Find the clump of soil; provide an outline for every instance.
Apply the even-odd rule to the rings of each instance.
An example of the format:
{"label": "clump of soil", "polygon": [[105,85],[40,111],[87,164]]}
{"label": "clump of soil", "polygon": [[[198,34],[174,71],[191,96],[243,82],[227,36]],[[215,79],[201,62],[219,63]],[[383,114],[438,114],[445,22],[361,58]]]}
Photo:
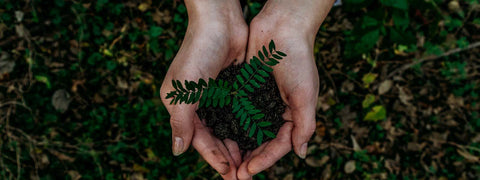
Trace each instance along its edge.
{"label": "clump of soil", "polygon": [[[237,142],[240,149],[249,150],[257,148],[258,146],[255,134],[252,138],[248,137],[248,132],[241,127],[239,122],[240,120],[235,118],[235,114],[232,111],[232,105],[221,107],[210,107],[206,108],[204,107],[197,110],[199,116],[206,124],[209,127],[213,130],[213,134],[220,139],[231,139]],[[262,84],[260,88],[255,88],[254,93],[248,93],[249,99],[255,107],[265,114],[264,120],[272,122],[272,125],[262,129],[268,130],[276,134],[284,122],[282,115],[284,112],[286,107],[281,98],[278,88],[272,75],[266,79],[265,77],[266,83]],[[233,82],[236,80],[236,75],[240,74],[241,65],[236,66],[231,66],[221,71],[217,79],[221,79],[226,81]],[[265,136],[263,142],[265,142],[272,139],[272,138]]]}

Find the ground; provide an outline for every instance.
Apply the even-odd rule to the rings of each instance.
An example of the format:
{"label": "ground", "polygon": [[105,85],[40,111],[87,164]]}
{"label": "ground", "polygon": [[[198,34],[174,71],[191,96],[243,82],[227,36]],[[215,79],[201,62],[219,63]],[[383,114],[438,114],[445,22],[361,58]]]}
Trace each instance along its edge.
{"label": "ground", "polygon": [[[0,179],[216,179],[221,178],[192,148],[180,157],[172,157],[169,117],[158,96],[163,77],[182,41],[187,24],[186,8],[181,1],[124,0],[120,1],[99,0],[91,2],[54,0],[55,1],[24,0],[20,1],[0,1]],[[317,115],[317,129],[309,144],[309,152],[305,161],[290,153],[269,169],[256,176],[255,179],[395,179],[399,178],[408,179],[472,179],[480,177],[480,99],[478,94],[480,87],[480,8],[478,0],[451,1],[445,0],[343,0],[342,6],[334,7],[320,29],[315,42],[315,55],[321,82]],[[243,2],[248,11],[248,21],[260,10],[263,1],[248,0]]]}

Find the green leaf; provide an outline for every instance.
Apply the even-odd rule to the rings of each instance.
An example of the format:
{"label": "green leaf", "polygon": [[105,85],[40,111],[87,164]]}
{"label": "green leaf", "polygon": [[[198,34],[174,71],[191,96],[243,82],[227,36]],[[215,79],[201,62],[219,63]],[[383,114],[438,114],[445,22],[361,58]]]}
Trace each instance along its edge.
{"label": "green leaf", "polygon": [[375,122],[379,120],[384,120],[386,117],[386,109],[381,105],[377,105],[379,106],[374,106],[370,112],[368,112],[364,118],[365,121],[373,121]]}
{"label": "green leaf", "polygon": [[211,105],[212,101],[212,99],[211,98],[207,98],[205,106],[208,107]]}
{"label": "green leaf", "polygon": [[219,104],[220,108],[223,108],[225,104],[225,98],[220,98],[219,100]]}
{"label": "green leaf", "polygon": [[253,74],[253,70],[250,64],[246,63],[245,64],[245,68],[249,74]]}
{"label": "green leaf", "polygon": [[263,133],[267,136],[271,138],[275,138],[277,136],[275,134],[270,131],[266,130],[264,130]]}
{"label": "green leaf", "polygon": [[272,68],[262,64],[261,67],[267,72],[271,72],[274,70]]}
{"label": "green leaf", "polygon": [[269,74],[266,72],[262,70],[258,70],[258,72],[261,76],[265,77],[269,77]]}
{"label": "green leaf", "polygon": [[185,90],[184,88],[180,81],[178,80],[176,80],[177,84],[177,87],[183,92],[187,92],[186,88]]}
{"label": "green leaf", "polygon": [[215,98],[211,101],[213,101],[212,105],[213,103],[213,107],[217,107],[219,100],[218,98]]}
{"label": "green leaf", "polygon": [[276,54],[272,54],[273,57],[280,60],[280,59],[284,59],[282,57]]}
{"label": "green leaf", "polygon": [[275,51],[275,45],[273,40],[271,40],[269,44],[269,50],[271,54],[274,49]]}
{"label": "green leaf", "polygon": [[261,60],[264,61],[265,59],[265,58],[260,50],[259,52],[258,50],[258,55]]}
{"label": "green leaf", "polygon": [[267,121],[263,121],[257,124],[259,125],[257,126],[262,127],[266,127],[271,125],[272,123]]}
{"label": "green leaf", "polygon": [[244,110],[242,109],[240,109],[237,113],[235,117],[236,118],[238,119],[239,118],[244,114]]}
{"label": "green leaf", "polygon": [[172,80],[172,85],[174,88],[175,89],[178,91],[177,86],[175,80]]}
{"label": "green leaf", "polygon": [[188,104],[193,104],[194,100],[195,100],[196,94],[197,93],[193,92],[189,95],[191,96],[189,97],[187,102],[185,103]]}
{"label": "green leaf", "polygon": [[225,105],[229,105],[231,101],[231,96],[226,96],[226,98]]}
{"label": "green leaf", "polygon": [[237,95],[240,96],[247,96],[247,93],[243,90],[239,90]]}
{"label": "green leaf", "polygon": [[262,64],[258,58],[254,56],[251,62],[253,62],[252,65],[255,64],[258,66],[262,65]]}
{"label": "green leaf", "polygon": [[264,78],[258,75],[254,75],[254,78],[260,82],[263,83],[267,82],[266,81]]}
{"label": "green leaf", "polygon": [[205,80],[203,79],[199,79],[197,86],[199,90],[200,89],[207,86],[207,84]]}
{"label": "green leaf", "polygon": [[237,82],[234,82],[233,87],[235,90],[239,90],[237,89],[239,88]]}
{"label": "green leaf", "polygon": [[215,91],[215,89],[214,88],[210,88],[208,89],[207,98],[211,99],[209,98],[213,97],[213,95]]}
{"label": "green leaf", "polygon": [[251,81],[250,79],[250,82],[254,87],[259,88],[261,87],[256,81],[252,79]]}
{"label": "green leaf", "polygon": [[192,81],[189,81],[185,80],[185,83],[184,83],[187,89],[187,90],[194,91],[195,89],[196,83]]}
{"label": "green leaf", "polygon": [[241,76],[240,75],[236,75],[237,80],[241,83],[239,84],[243,84],[241,85],[245,84],[245,82]]}
{"label": "green leaf", "polygon": [[265,58],[268,58],[269,57],[268,52],[265,46],[262,47],[263,53],[265,56]]}
{"label": "green leaf", "polygon": [[245,132],[247,130],[251,122],[250,118],[248,118],[245,123],[243,129],[244,127]]}
{"label": "green leaf", "polygon": [[278,61],[277,60],[273,58],[270,58],[268,59],[276,64],[277,64],[280,62]]}
{"label": "green leaf", "polygon": [[257,114],[252,117],[252,119],[257,120],[261,119],[266,116],[264,115],[266,114],[260,113],[262,114]]}
{"label": "green leaf", "polygon": [[242,115],[240,119],[240,125],[244,124],[241,122],[244,122],[247,118],[247,114],[246,113],[242,114]]}
{"label": "green leaf", "polygon": [[281,56],[285,57],[288,56],[284,53],[280,51],[276,51],[277,54]]}
{"label": "green leaf", "polygon": [[249,79],[249,74],[244,70],[246,69],[240,69],[240,71],[244,78],[247,80]]}
{"label": "green leaf", "polygon": [[362,103],[362,107],[364,108],[368,108],[375,100],[375,95],[371,94],[367,94],[365,98]]}
{"label": "green leaf", "polygon": [[201,92],[197,92],[196,95],[195,100],[194,98],[194,103],[199,101],[200,98],[202,93]]}
{"label": "green leaf", "polygon": [[251,137],[254,135],[256,128],[256,123],[253,123],[250,129],[249,134],[248,136]]}
{"label": "green leaf", "polygon": [[257,138],[257,144],[260,145],[261,145],[261,144],[263,140],[263,134],[262,130],[258,130],[257,136],[256,140]]}
{"label": "green leaf", "polygon": [[244,86],[246,90],[247,89],[249,92],[253,93],[254,91],[254,89],[249,85],[247,84]]}
{"label": "green leaf", "polygon": [[209,77],[208,86],[208,87],[212,87],[216,86],[215,81],[214,79],[210,78]]}
{"label": "green leaf", "polygon": [[365,88],[368,88],[371,83],[376,79],[377,75],[378,74],[368,73],[364,75],[362,79],[363,82],[365,86]]}
{"label": "green leaf", "polygon": [[165,99],[168,99],[174,97],[176,95],[176,91],[172,91],[168,93],[167,94],[167,95]]}

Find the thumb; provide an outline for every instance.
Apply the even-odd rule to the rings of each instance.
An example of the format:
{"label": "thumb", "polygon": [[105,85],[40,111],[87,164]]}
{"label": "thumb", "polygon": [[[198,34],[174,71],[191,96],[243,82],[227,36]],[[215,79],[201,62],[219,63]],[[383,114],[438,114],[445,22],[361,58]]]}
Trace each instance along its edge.
{"label": "thumb", "polygon": [[[188,148],[192,140],[194,132],[194,125],[193,121],[196,115],[195,111],[191,109],[176,108],[171,114],[170,123],[172,130],[172,146],[173,156],[177,156],[185,152]],[[190,105],[180,105],[183,106],[192,106]]]}

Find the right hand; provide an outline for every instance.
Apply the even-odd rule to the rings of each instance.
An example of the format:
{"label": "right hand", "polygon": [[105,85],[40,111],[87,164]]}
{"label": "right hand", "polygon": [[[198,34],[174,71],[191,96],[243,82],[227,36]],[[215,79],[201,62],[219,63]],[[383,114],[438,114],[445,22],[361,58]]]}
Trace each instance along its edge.
{"label": "right hand", "polygon": [[216,78],[220,71],[230,65],[236,60],[238,64],[244,60],[246,47],[248,36],[248,28],[243,18],[240,3],[236,0],[186,0],[185,2],[189,17],[189,22],[184,40],[165,77],[160,92],[161,98],[171,117],[170,122],[172,129],[172,147],[173,153],[176,157],[186,151],[191,143],[203,158],[217,171],[226,179],[236,179],[236,171],[241,162],[241,156],[237,143],[227,139],[222,141],[215,137],[201,121],[196,113],[199,104],[170,104],[171,99],[165,99],[168,92],[173,91],[172,80],[179,80],[183,82],[184,80],[197,81],[200,79]]}

